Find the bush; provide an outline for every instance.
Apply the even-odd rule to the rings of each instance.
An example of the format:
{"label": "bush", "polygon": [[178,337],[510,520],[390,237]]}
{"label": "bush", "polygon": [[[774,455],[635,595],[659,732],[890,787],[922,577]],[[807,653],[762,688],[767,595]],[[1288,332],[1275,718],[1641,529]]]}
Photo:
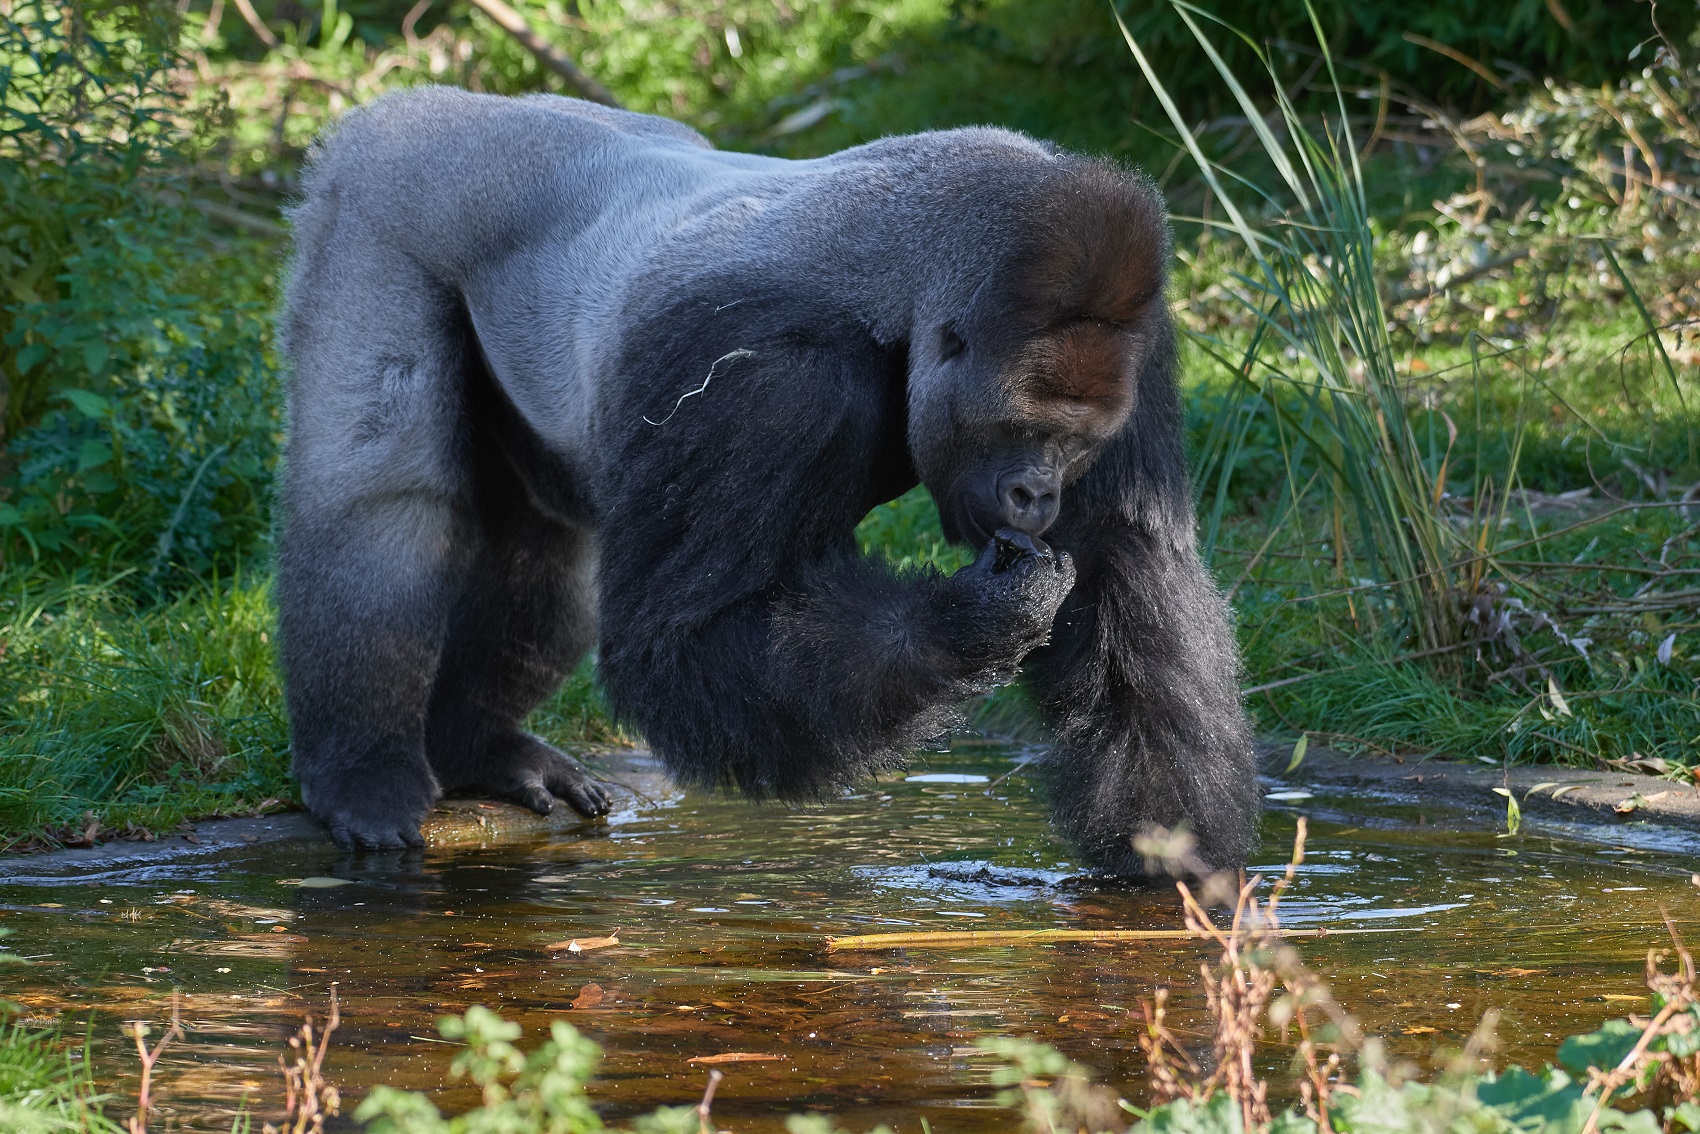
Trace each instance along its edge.
{"label": "bush", "polygon": [[53,3],[29,0],[0,19],[0,278],[0,391],[5,398],[0,466],[0,560],[47,560],[67,567],[142,565],[150,582],[174,564],[195,573],[236,562],[265,533],[265,489],[276,444],[278,409],[269,345],[269,256],[251,242],[214,236],[188,196],[190,161],[204,134],[222,121],[215,108],[195,115],[167,78],[178,63],[171,9],[154,3]]}

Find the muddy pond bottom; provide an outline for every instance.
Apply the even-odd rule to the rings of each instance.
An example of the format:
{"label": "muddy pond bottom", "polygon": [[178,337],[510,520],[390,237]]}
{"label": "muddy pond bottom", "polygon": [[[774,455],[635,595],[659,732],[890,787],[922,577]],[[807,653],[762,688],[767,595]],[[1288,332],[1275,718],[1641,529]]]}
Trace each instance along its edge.
{"label": "muddy pond bottom", "polygon": [[[1179,928],[1179,903],[1171,890],[1126,888],[1088,878],[1050,830],[1022,751],[967,745],[816,809],[790,810],[677,792],[641,753],[611,759],[624,803],[603,823],[408,855],[350,857],[321,842],[259,842],[243,850],[96,866],[13,859],[0,863],[0,925],[15,931],[6,944],[37,963],[0,970],[0,995],[24,1006],[28,1022],[91,1028],[100,1067],[119,1076],[135,1062],[119,1023],[166,1018],[173,989],[182,990],[187,1039],[169,1051],[155,1078],[163,1115],[182,1129],[225,1130],[246,1095],[263,1115],[277,1099],[276,1056],[305,1011],[321,1017],[331,982],[338,984],[345,1018],[326,1066],[349,1110],[376,1083],[433,1091],[446,1111],[472,1104],[470,1091],[443,1087],[455,1047],[436,1038],[435,1018],[483,1003],[523,1026],[528,1045],[563,1018],[600,1043],[605,1054],[592,1094],[609,1121],[700,1097],[711,1064],[726,1073],[714,1106],[720,1127],[774,1132],[791,1112],[828,1111],[854,1130],[885,1122],[904,1132],[1008,1129],[1011,1116],[996,1107],[984,1037],[1009,1034],[1050,1042],[1134,1100],[1143,1097],[1137,1006],[1159,986],[1171,988],[1171,1022],[1207,1050],[1209,1033],[1196,968],[1212,952],[1198,941],[1061,942],[829,951],[828,936],[928,930]],[[1304,783],[1302,771],[1270,787],[1259,870],[1283,867],[1298,814],[1310,817],[1309,855],[1283,908],[1286,925],[1387,930],[1298,941],[1304,959],[1393,1054],[1428,1067],[1439,1049],[1460,1045],[1488,1007],[1500,1009],[1501,1058],[1539,1066],[1563,1037],[1640,1007],[1644,951],[1665,941],[1664,910],[1688,938],[1700,938],[1700,893],[1689,881],[1700,837],[1648,828],[1526,828],[1517,838],[1498,837],[1489,811],[1433,808],[1394,796]],[[1285,1049],[1269,1048],[1269,1069],[1284,1082]],[[103,1084],[120,1095],[133,1092],[133,1077]]]}

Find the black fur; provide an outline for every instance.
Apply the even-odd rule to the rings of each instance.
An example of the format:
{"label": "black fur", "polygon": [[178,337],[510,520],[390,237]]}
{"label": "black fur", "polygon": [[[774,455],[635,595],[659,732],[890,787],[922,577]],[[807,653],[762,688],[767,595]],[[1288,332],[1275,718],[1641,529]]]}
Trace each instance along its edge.
{"label": "black fur", "polygon": [[[486,791],[546,811],[557,797],[594,816],[608,801],[577,765],[519,727],[598,637],[601,679],[613,705],[684,781],[786,800],[816,800],[956,728],[963,700],[1016,676],[1025,658],[1058,740],[1052,788],[1059,823],[1093,861],[1121,874],[1141,872],[1131,841],[1144,825],[1190,826],[1211,865],[1238,865],[1251,847],[1258,795],[1226,607],[1197,559],[1181,451],[1160,202],[1142,179],[994,130],[894,138],[811,164],[720,155],[675,124],[560,99],[504,100],[427,89],[358,111],[318,156],[296,221],[298,252],[284,331],[295,368],[278,572],[283,654],[303,798],[345,845],[416,844],[421,815],[442,790]],[[934,494],[950,535],[981,550],[957,575],[901,574],[857,553],[852,530],[868,509],[921,482]]]}

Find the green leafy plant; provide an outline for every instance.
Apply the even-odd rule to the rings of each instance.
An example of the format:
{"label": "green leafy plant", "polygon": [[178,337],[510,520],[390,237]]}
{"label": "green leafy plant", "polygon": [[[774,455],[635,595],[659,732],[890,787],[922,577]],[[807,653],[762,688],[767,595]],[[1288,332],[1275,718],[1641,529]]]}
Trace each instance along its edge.
{"label": "green leafy plant", "polygon": [[[599,1048],[562,1020],[552,1023],[549,1039],[528,1054],[513,1044],[522,1029],[481,1006],[473,1006],[461,1017],[442,1017],[438,1026],[444,1038],[466,1044],[450,1066],[450,1080],[468,1080],[481,1090],[481,1107],[464,1115],[446,1119],[423,1094],[376,1086],[354,1113],[356,1120],[367,1124],[369,1134],[482,1134],[504,1130],[520,1134],[591,1134],[604,1128],[584,1090],[599,1057]],[[650,1134],[694,1134],[699,1124],[695,1108],[664,1108],[639,1126]]]}
{"label": "green leafy plant", "polygon": [[179,65],[174,9],[166,5],[24,0],[0,13],[0,272],[6,291],[0,298],[0,442],[0,560],[55,561],[68,566],[142,566],[132,581],[158,585],[177,574],[232,566],[264,536],[267,486],[279,428],[279,403],[269,350],[268,265],[249,242],[214,236],[188,198],[190,163],[203,131],[217,127],[216,108],[195,115],[168,75]]}

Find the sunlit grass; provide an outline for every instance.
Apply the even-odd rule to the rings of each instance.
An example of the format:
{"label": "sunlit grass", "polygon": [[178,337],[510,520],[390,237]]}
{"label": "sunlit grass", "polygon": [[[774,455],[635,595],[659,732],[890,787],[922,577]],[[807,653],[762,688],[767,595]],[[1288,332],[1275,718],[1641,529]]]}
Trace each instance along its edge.
{"label": "sunlit grass", "polygon": [[[68,583],[15,572],[0,582],[0,636],[6,654],[0,661],[0,844],[85,838],[90,834],[168,832],[189,818],[252,813],[294,805],[298,799],[289,768],[288,729],[273,637],[275,620],[267,577],[209,580],[160,607],[138,604],[118,579],[95,585]],[[609,721],[588,661],[534,717],[530,726],[560,744],[620,743],[626,739]]]}

